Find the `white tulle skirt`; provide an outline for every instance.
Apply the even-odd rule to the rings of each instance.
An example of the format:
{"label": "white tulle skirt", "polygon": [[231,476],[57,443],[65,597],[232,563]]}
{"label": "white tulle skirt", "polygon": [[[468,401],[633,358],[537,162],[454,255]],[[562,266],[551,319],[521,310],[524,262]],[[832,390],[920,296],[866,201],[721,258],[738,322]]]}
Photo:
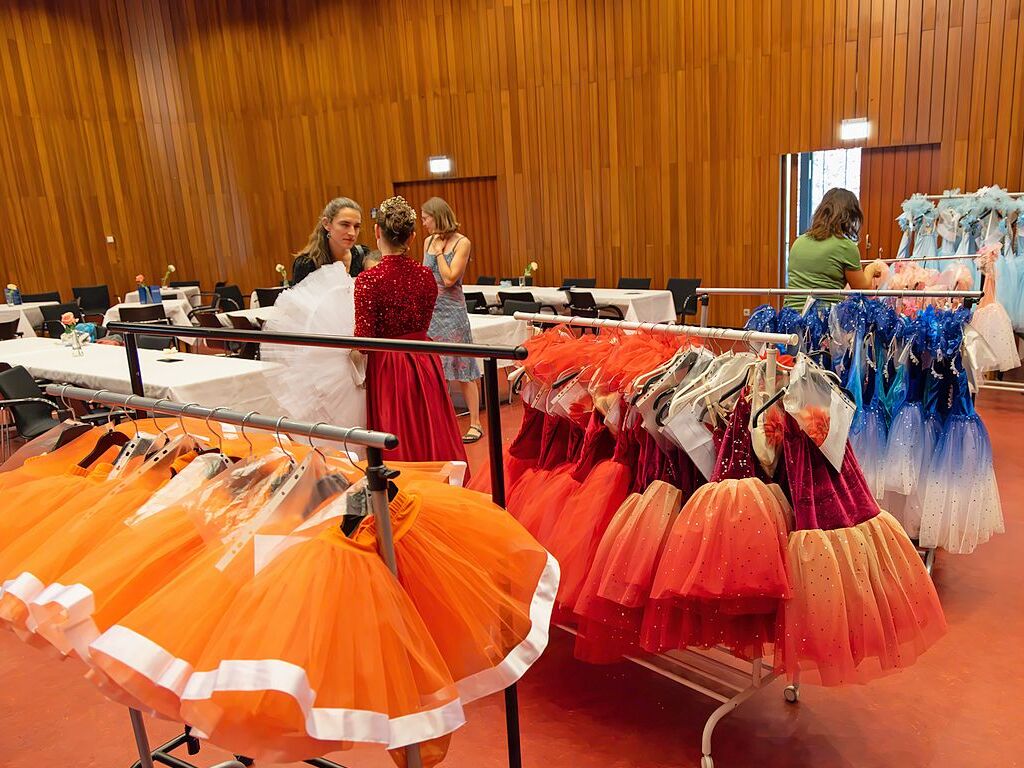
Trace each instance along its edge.
{"label": "white tulle skirt", "polygon": [[1005,309],[998,301],[978,308],[972,316],[971,324],[986,342],[983,352],[975,362],[977,369],[981,371],[1006,371],[1019,367],[1021,362],[1011,320]]}
{"label": "white tulle skirt", "polygon": [[970,553],[994,534],[1003,532],[1004,527],[999,494],[994,473],[990,440],[984,425],[976,414],[950,416],[932,458],[924,490],[919,540],[921,546],[941,548],[951,553],[962,554]]}
{"label": "white tulle skirt", "polygon": [[[362,378],[352,361],[348,350],[314,347],[264,344],[261,349],[261,360],[280,364],[279,368],[267,373],[274,394],[281,406],[283,415],[311,422],[325,422],[340,426],[366,426],[365,391],[361,388]],[[271,332],[352,336],[354,332],[354,282],[341,262],[321,267],[295,286],[283,292],[276,301],[274,315],[263,329]]]}
{"label": "white tulle skirt", "polygon": [[881,503],[903,526],[911,538],[917,538],[920,528],[923,492],[926,476],[938,438],[938,421],[925,419],[921,401],[907,401],[898,409],[890,425],[883,463],[884,485],[885,494]]}
{"label": "white tulle skirt", "polygon": [[883,502],[886,486],[887,427],[881,405],[874,402],[865,407],[862,417],[863,421],[858,431],[850,433],[850,441],[873,496],[879,503]]}

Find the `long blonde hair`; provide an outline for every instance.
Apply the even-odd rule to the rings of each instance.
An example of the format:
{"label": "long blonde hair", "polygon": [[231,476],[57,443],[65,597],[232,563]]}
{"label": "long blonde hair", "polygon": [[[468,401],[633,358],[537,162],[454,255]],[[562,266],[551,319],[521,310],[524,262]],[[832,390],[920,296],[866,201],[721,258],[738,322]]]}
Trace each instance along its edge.
{"label": "long blonde hair", "polygon": [[331,223],[342,209],[353,209],[362,213],[361,207],[352,199],[345,197],[339,197],[329,201],[308,240],[304,249],[294,254],[295,257],[306,257],[318,268],[334,261],[328,242],[328,233],[322,223],[325,218]]}

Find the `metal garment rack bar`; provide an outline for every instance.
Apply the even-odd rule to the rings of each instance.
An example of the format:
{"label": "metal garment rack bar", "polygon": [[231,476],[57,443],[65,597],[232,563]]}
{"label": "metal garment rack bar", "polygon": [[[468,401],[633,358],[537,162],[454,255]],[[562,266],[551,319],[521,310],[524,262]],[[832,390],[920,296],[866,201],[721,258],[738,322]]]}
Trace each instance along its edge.
{"label": "metal garment rack bar", "polygon": [[840,296],[861,296],[895,298],[962,298],[968,307],[982,298],[982,291],[933,290],[929,291],[874,289],[876,290],[826,289],[804,289],[758,288],[749,288],[697,288],[695,292],[701,305],[701,326],[707,326],[709,297],[713,295],[750,295],[823,297]]}
{"label": "metal garment rack bar", "polygon": [[[321,423],[316,424],[284,418],[275,418],[252,413],[246,414],[226,408],[210,408],[135,395],[130,395],[66,385],[51,384],[46,387],[47,394],[56,397],[114,406],[120,406],[173,416],[187,416],[291,435],[310,439],[319,438],[348,445],[353,443],[367,448],[367,483],[371,496],[371,504],[376,523],[378,551],[390,570],[397,576],[397,571],[387,494],[387,481],[392,472],[383,464],[383,449],[398,447],[399,441],[393,434],[359,428],[347,428]],[[154,761],[175,768],[193,768],[190,764],[168,753],[186,743],[191,751],[198,748],[198,742],[186,733],[155,749],[151,749],[141,712],[130,707],[129,712],[140,760],[134,765],[140,768],[152,768]],[[411,768],[421,768],[422,762],[418,744],[405,748],[407,765]],[[323,758],[307,761],[322,768],[345,768]],[[213,768],[246,768],[243,762],[232,759]]]}
{"label": "metal garment rack bar", "polygon": [[627,330],[640,330],[652,332],[755,343],[778,344],[792,345],[799,342],[799,337],[795,334],[780,334],[701,326],[690,326],[667,323],[647,323],[566,316],[557,316],[541,313],[515,312],[513,318],[539,324],[560,324],[578,327],[606,327]]}
{"label": "metal garment rack bar", "polygon": [[870,264],[879,261],[887,264],[891,264],[913,262],[938,261],[971,260],[976,257],[973,255],[954,255],[927,257],[910,257],[899,259],[861,259],[860,264]]}
{"label": "metal garment rack bar", "polygon": [[[132,389],[138,396],[144,393],[136,335],[201,338],[210,340],[309,346],[370,351],[400,351],[423,354],[440,354],[482,358],[484,362],[484,389],[488,421],[488,440],[491,459],[490,468],[493,502],[505,508],[504,471],[497,360],[525,360],[528,353],[521,347],[439,343],[424,341],[308,334],[286,334],[244,330],[138,324],[117,322],[108,324],[108,332],[124,334]],[[517,687],[514,682],[504,692],[509,768],[522,768],[521,738],[518,705]],[[306,761],[320,768],[332,768],[337,764],[321,759]],[[390,527],[390,517],[385,514],[386,524]],[[409,763],[409,768],[417,768],[418,764]]]}
{"label": "metal garment rack bar", "polygon": [[[639,656],[624,656],[627,660],[687,687],[720,703],[707,719],[703,730],[701,768],[713,768],[714,764],[711,754],[711,743],[714,729],[723,718],[764,687],[780,676],[780,672],[760,658],[747,662],[732,655],[723,649],[714,648],[706,651],[691,649]],[[562,316],[553,317],[549,314],[516,312],[513,318],[537,324],[560,324],[578,327],[606,327],[709,338],[758,341],[768,344],[766,356],[769,393],[773,394],[779,351],[773,344],[795,345],[799,341],[797,334],[772,334],[658,323],[646,323]],[[793,704],[799,700],[799,682],[795,681],[784,690],[784,699]],[[556,624],[565,631],[576,635],[576,628],[563,624]]]}

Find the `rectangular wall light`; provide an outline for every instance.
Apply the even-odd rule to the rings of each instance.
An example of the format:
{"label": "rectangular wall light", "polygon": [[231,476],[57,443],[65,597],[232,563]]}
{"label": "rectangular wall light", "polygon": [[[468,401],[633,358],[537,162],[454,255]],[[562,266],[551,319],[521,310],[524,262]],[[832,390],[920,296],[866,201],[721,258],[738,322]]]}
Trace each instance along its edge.
{"label": "rectangular wall light", "polygon": [[428,158],[428,170],[433,175],[446,175],[452,172],[452,161],[450,157],[442,155],[440,156],[433,156]]}
{"label": "rectangular wall light", "polygon": [[840,139],[844,141],[863,140],[869,138],[870,134],[870,124],[867,118],[842,119],[840,126]]}

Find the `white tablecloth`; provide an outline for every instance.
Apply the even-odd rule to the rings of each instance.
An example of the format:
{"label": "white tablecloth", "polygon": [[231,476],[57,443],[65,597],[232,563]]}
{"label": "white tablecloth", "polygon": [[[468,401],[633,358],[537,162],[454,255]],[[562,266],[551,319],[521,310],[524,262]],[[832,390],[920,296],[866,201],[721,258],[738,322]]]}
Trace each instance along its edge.
{"label": "white tablecloth", "polygon": [[[166,316],[172,325],[191,326],[192,324],[188,317],[191,307],[188,301],[181,299],[175,300],[166,300],[162,302]],[[105,325],[120,320],[120,308],[125,307],[135,307],[150,306],[135,302],[125,302],[112,307],[105,313],[103,321]]]}
{"label": "white tablecloth", "polygon": [[[243,359],[139,349],[139,355],[145,395],[155,398],[168,398],[181,403],[196,403],[210,407],[221,405],[245,411],[256,410],[267,415],[279,414],[281,410],[267,383],[265,372],[277,368],[276,364]],[[33,338],[0,342],[0,360],[13,366],[22,365],[36,377],[124,394],[132,393],[125,348],[113,345],[86,344],[83,357],[73,357],[70,349],[54,339]]]}
{"label": "white tablecloth", "polygon": [[21,316],[18,328],[26,337],[35,335],[33,327],[42,325],[43,319],[40,307],[48,305],[55,305],[59,302],[27,302],[19,305],[0,304],[0,320],[12,318],[14,312],[18,312]]}
{"label": "white tablecloth", "polygon": [[[173,297],[174,300],[185,300],[189,305],[189,309],[194,308],[202,304],[200,288],[195,286],[185,286],[187,287],[169,288],[161,288],[161,297]],[[124,294],[125,301],[129,303],[138,301],[138,291],[136,287]]]}
{"label": "white tablecloth", "polygon": [[[532,332],[530,324],[507,316],[469,314],[473,342],[477,344],[496,346],[515,346],[520,345],[529,338]],[[498,360],[499,369],[516,365],[516,361],[508,360]]]}
{"label": "white tablecloth", "polygon": [[[579,290],[592,294],[597,304],[615,306],[622,310],[625,320],[633,322],[673,322],[676,318],[672,293],[666,290],[637,290],[592,288]],[[512,292],[529,291],[537,302],[554,306],[561,311],[566,305],[568,300],[566,292],[558,288],[530,286],[523,287],[513,286],[494,286],[464,285],[464,291],[483,293],[488,304],[498,304],[498,291]]]}

